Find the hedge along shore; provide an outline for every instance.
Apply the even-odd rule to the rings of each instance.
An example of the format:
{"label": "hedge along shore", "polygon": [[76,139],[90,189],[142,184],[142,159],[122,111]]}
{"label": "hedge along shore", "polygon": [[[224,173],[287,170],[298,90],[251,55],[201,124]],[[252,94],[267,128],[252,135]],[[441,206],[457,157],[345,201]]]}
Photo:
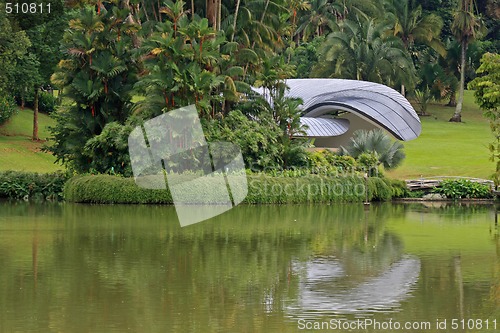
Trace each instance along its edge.
{"label": "hedge along shore", "polygon": [[[353,176],[339,177],[328,177],[311,175],[299,177],[273,177],[265,175],[247,175],[248,193],[243,202],[249,204],[281,204],[335,202],[361,202],[366,201],[365,178]],[[107,175],[87,175],[74,177],[68,180],[64,188],[65,201],[79,203],[118,204],[173,204],[172,196],[168,190],[155,190],[142,188],[136,185],[134,179]],[[404,182],[372,177],[366,180],[368,187],[368,201],[374,201],[378,200],[382,201],[389,200],[394,197],[403,197],[406,193]],[[199,196],[206,193],[210,196],[213,183],[207,180],[198,184],[199,190],[195,191],[197,198],[193,198],[191,203],[196,204]]]}

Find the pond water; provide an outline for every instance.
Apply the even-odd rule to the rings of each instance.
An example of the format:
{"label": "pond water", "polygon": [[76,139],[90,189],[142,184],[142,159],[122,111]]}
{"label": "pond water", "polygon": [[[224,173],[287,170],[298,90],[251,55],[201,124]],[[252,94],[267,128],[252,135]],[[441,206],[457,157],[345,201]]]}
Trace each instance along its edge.
{"label": "pond water", "polygon": [[389,332],[398,330],[408,332],[500,332],[500,236],[495,221],[495,207],[487,205],[476,206],[411,204],[254,206],[241,206],[211,220],[183,228],[179,226],[173,206],[109,206],[12,202],[0,202],[0,332],[279,332],[320,331]]}

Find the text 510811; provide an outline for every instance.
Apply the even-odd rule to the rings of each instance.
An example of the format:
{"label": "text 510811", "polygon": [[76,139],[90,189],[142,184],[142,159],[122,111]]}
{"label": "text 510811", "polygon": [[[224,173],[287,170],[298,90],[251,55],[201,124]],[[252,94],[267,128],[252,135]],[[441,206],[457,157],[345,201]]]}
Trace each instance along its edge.
{"label": "text 510811", "polygon": [[51,3],[11,3],[7,2],[5,5],[5,12],[8,14],[36,14],[51,13]]}

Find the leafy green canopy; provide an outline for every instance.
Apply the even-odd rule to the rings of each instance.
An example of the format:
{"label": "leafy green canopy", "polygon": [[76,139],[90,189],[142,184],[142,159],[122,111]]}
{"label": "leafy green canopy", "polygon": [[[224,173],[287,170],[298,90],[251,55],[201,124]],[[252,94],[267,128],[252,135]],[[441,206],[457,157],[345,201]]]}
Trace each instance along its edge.
{"label": "leafy green canopy", "polygon": [[496,172],[493,177],[497,186],[500,182],[500,54],[485,53],[482,58],[480,66],[477,71],[478,77],[469,83],[469,89],[475,89],[474,94],[477,102],[484,111],[484,116],[489,119],[492,133],[494,137],[494,141],[488,145],[491,153],[491,161],[497,161],[496,168]]}
{"label": "leafy green canopy", "polygon": [[69,22],[69,28],[63,36],[62,47],[65,57],[59,64],[57,71],[52,77],[52,81],[64,90],[65,96],[73,102],[67,109],[56,114],[57,126],[52,129],[55,143],[48,148],[60,161],[67,164],[78,172],[86,172],[93,169],[104,172],[113,167],[119,172],[125,167],[124,163],[118,164],[116,159],[112,165],[108,165],[109,157],[119,153],[118,147],[107,150],[96,150],[88,141],[103,132],[106,124],[114,122],[124,124],[130,114],[133,85],[137,82],[138,65],[132,56],[134,34],[138,31],[139,27],[134,22],[127,19],[129,12],[115,6],[109,11],[101,11],[100,16],[92,9],[83,9],[77,17]]}
{"label": "leafy green canopy", "polygon": [[403,82],[406,86],[413,86],[415,79],[413,62],[405,50],[402,42],[398,37],[387,35],[386,31],[390,28],[388,24],[378,22],[373,19],[360,19],[356,21],[346,20],[340,23],[340,29],[329,34],[324,43],[320,60],[313,70],[314,77],[334,77],[370,81],[393,86]]}
{"label": "leafy green canopy", "polygon": [[[214,31],[206,18],[188,17],[181,2],[168,2],[160,11],[168,18],[163,22],[156,23],[152,32],[146,29],[133,18],[131,10],[117,6],[102,7],[99,14],[92,8],[83,9],[70,24],[62,42],[65,58],[59,63],[58,70],[52,77],[53,82],[64,89],[64,95],[74,103],[55,115],[58,124],[53,130],[55,143],[47,149],[55,154],[59,160],[78,172],[93,172],[131,174],[130,162],[127,152],[127,138],[133,128],[144,121],[181,106],[195,104],[210,136],[221,141],[237,141],[243,149],[247,165],[260,170],[269,167],[287,167],[304,162],[303,140],[291,140],[300,130],[298,101],[284,98],[283,82],[290,70],[276,57],[264,60],[254,59],[266,70],[261,74],[252,74],[277,96],[274,105],[253,101],[245,114],[230,110],[238,109],[250,94],[249,84],[244,82],[245,71],[249,69],[247,56],[253,52],[238,43],[227,41],[224,31]],[[132,103],[132,95],[140,95],[139,102]]]}
{"label": "leafy green canopy", "polygon": [[27,50],[31,43],[24,31],[13,32],[11,24],[5,12],[5,5],[0,2],[0,92],[11,94],[15,88],[15,77],[18,70],[22,68],[19,60],[26,54]]}

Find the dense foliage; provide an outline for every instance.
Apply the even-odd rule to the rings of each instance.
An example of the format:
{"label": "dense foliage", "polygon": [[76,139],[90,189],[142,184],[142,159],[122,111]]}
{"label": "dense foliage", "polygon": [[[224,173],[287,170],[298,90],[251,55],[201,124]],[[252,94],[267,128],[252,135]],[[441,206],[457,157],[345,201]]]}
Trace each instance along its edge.
{"label": "dense foliage", "polygon": [[58,200],[62,199],[62,194],[65,182],[68,178],[67,174],[62,173],[44,174],[8,171],[9,172],[0,172],[0,198],[19,199],[26,199],[30,198],[39,199],[45,199]]}
{"label": "dense foliage", "polygon": [[492,198],[491,188],[487,185],[469,181],[470,180],[458,180],[447,180],[442,182],[439,187],[433,190],[433,192],[443,195],[447,198],[453,199],[472,198]]}
{"label": "dense foliage", "polygon": [[382,129],[369,130],[371,131],[360,130],[355,132],[350,142],[346,147],[342,147],[342,153],[353,157],[359,160],[360,163],[365,166],[368,173],[372,174],[378,170],[378,166],[382,165],[388,170],[396,167],[401,164],[405,157],[403,146],[400,142],[394,141]]}
{"label": "dense foliage", "polygon": [[482,57],[481,64],[477,71],[479,76],[468,85],[473,89],[475,89],[475,96],[477,104],[485,111],[484,113],[485,117],[489,119],[490,127],[494,137],[494,141],[489,145],[489,149],[492,154],[491,159],[496,162],[496,171],[494,177],[497,186],[500,182],[500,55],[488,53]]}
{"label": "dense foliage", "polygon": [[[295,169],[307,166],[310,160],[304,149],[310,143],[293,138],[301,133],[298,108],[300,101],[283,97],[285,79],[296,77],[332,77],[368,80],[389,85],[416,99],[423,114],[430,100],[449,99],[449,105],[457,105],[455,96],[465,82],[472,79],[482,53],[498,51],[498,14],[491,0],[478,0],[478,6],[471,6],[472,0],[398,0],[370,1],[364,0],[332,1],[260,0],[166,1],[46,0],[53,7],[53,12],[35,16],[21,13],[6,14],[2,4],[0,12],[0,73],[0,86],[3,96],[15,96],[19,103],[35,109],[35,128],[38,109],[53,114],[58,123],[52,130],[54,139],[46,148],[70,169],[81,172],[132,174],[126,149],[127,137],[132,128],[151,118],[181,106],[195,103],[209,139],[237,142],[242,148],[247,166],[254,170],[277,169]],[[356,156],[356,163],[367,168],[382,163],[388,168],[397,166],[397,161],[382,161],[380,152],[364,152]],[[62,92],[65,107],[58,108],[52,95],[39,92],[50,85]],[[252,95],[251,86],[263,88],[266,96],[275,99],[272,105]],[[37,140],[37,131],[34,127],[33,138]]]}
{"label": "dense foliage", "polygon": [[1,125],[8,121],[10,117],[16,113],[17,111],[14,100],[11,97],[0,92],[0,125]]}
{"label": "dense foliage", "polygon": [[[273,177],[261,174],[248,176],[248,194],[244,202],[251,204],[271,204],[337,202],[361,202],[365,200],[367,195],[368,200],[376,200],[385,201],[397,196],[403,196],[405,192],[404,187],[401,183],[375,177],[367,180],[368,193],[366,193],[365,182],[363,178],[355,176],[341,177],[328,177],[312,175],[297,177]],[[64,189],[64,199],[70,202],[94,203],[163,204],[173,204],[172,198],[168,190],[153,190],[137,187],[133,179],[107,175],[89,175],[73,177],[68,181]],[[205,179],[203,183],[196,184],[201,187],[209,185],[211,179]]]}

